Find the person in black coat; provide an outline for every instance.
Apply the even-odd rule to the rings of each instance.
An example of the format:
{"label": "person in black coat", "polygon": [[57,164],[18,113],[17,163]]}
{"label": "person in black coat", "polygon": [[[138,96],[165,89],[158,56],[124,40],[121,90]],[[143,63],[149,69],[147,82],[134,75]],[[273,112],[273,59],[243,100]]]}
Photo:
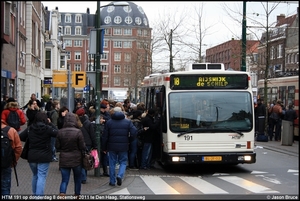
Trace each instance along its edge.
{"label": "person in black coat", "polygon": [[288,121],[292,123],[292,128],[293,136],[295,135],[294,132],[295,123],[294,122],[298,117],[298,116],[296,112],[293,108],[294,108],[294,105],[290,103],[288,106],[288,108],[285,113],[284,118],[284,120]]}
{"label": "person in black coat", "polygon": [[132,139],[130,142],[130,149],[128,154],[129,156],[129,161],[128,161],[130,170],[131,169],[138,169],[139,165],[140,167],[140,162],[142,150],[143,143],[141,138],[142,134],[144,131],[143,125],[141,121],[142,119],[142,111],[138,110],[134,110],[133,113],[131,120],[134,125],[137,129],[137,138]]}
{"label": "person in black coat", "polygon": [[28,104],[28,109],[26,110],[26,114],[28,121],[27,126],[30,126],[33,122],[37,113],[40,112],[40,108],[35,100],[30,100]]}
{"label": "person in black coat", "polygon": [[[110,115],[110,114],[107,110],[107,105],[102,103],[101,105],[100,103],[100,138],[102,143],[102,138],[104,130],[105,125],[107,121],[111,118]],[[102,166],[103,171],[102,175],[107,177],[109,176],[108,171],[108,167],[107,169],[108,163],[108,157],[107,153],[103,151],[102,147],[101,145],[100,156],[100,163]]]}
{"label": "person in black coat", "polygon": [[255,129],[256,133],[260,134],[264,134],[265,123],[266,107],[263,103],[264,102],[260,99],[258,99],[257,102],[257,108],[256,106],[254,111],[255,113]]}
{"label": "person in black coat", "polygon": [[51,111],[52,107],[52,103],[53,103],[52,97],[50,97],[45,106],[45,111]]}
{"label": "person in black coat", "polygon": [[294,108],[293,104],[289,104],[288,106],[288,110],[286,110],[284,118],[284,120],[291,121],[289,122],[294,122],[294,120],[298,118],[298,116],[296,112],[293,108]]}
{"label": "person in black coat", "polygon": [[[87,150],[97,149],[96,136],[94,128],[94,126],[90,121],[85,113],[85,109],[81,108],[76,111],[76,115],[77,115],[80,122],[79,123],[80,130],[81,130],[83,134],[86,147]],[[81,176],[81,183],[84,184],[86,183],[87,177],[87,170],[83,168],[82,167]]]}
{"label": "person in black coat", "polygon": [[57,120],[57,125],[58,129],[64,128],[63,127],[64,123],[64,118],[67,112],[68,114],[69,110],[66,106],[64,106],[60,108],[58,112],[59,116]]}
{"label": "person in black coat", "polygon": [[28,162],[33,174],[32,179],[32,195],[44,195],[44,191],[46,183],[47,176],[50,164],[52,158],[51,137],[56,137],[58,130],[52,123],[48,121],[47,114],[43,112],[37,112],[35,116],[34,120],[31,125],[26,128],[26,129],[19,134],[21,141],[25,141],[28,137],[29,148],[28,155]]}
{"label": "person in black coat", "polygon": [[32,101],[36,101],[37,105],[39,108],[43,107],[43,106],[40,100],[37,99],[35,94],[33,93],[32,92],[30,99],[26,105],[21,108],[22,109],[24,110],[25,109],[29,106]]}
{"label": "person in black coat", "polygon": [[153,148],[153,144],[156,137],[154,136],[157,135],[158,135],[158,129],[160,125],[160,121],[158,116],[156,120],[155,117],[155,110],[153,109],[149,109],[146,115],[142,120],[142,123],[145,131],[142,133],[143,143],[142,156],[141,161],[141,165],[140,169],[149,169],[151,168],[151,164]]}

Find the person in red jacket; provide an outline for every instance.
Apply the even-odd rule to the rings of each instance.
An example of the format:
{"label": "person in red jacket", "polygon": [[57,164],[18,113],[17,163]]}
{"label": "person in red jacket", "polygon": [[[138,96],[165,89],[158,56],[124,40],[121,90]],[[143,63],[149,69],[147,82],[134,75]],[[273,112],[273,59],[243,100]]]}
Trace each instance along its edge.
{"label": "person in red jacket", "polygon": [[[20,126],[21,126],[25,124],[27,120],[25,115],[21,109],[20,109],[18,104],[15,100],[14,98],[9,98],[7,101],[6,106],[5,104],[4,109],[1,115],[1,119],[7,122],[7,120],[8,116],[11,111],[16,111],[19,116],[20,120]],[[17,132],[21,131],[21,127],[15,130],[19,131]]]}
{"label": "person in red jacket", "polygon": [[[12,170],[11,168],[16,165],[20,157],[22,150],[22,144],[18,134],[14,128],[9,128],[8,132],[8,136],[11,141],[11,145],[15,155],[15,163],[10,167],[1,167],[1,195],[10,195],[11,193],[11,176]],[[1,121],[1,129],[6,128],[4,127],[8,126],[4,120],[2,118]]]}

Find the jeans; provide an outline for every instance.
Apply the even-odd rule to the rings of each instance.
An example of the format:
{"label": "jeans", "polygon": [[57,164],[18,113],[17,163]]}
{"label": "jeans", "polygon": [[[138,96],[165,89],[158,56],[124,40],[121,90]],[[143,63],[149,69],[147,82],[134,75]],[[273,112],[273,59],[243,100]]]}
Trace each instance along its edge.
{"label": "jeans", "polygon": [[10,167],[6,168],[1,168],[1,195],[10,195],[11,183],[11,176],[12,168]]}
{"label": "jeans", "polygon": [[271,141],[273,137],[273,132],[275,127],[275,141],[280,140],[281,138],[281,130],[282,120],[280,119],[276,121],[276,120],[270,118],[269,123],[269,136]]}
{"label": "jeans", "polygon": [[144,143],[143,149],[142,152],[141,167],[141,169],[148,168],[150,168],[151,164],[152,152],[152,143]]}
{"label": "jeans", "polygon": [[108,155],[109,161],[109,170],[110,182],[111,184],[115,184],[116,180],[115,171],[115,167],[118,161],[119,165],[120,164],[117,176],[118,177],[122,179],[123,179],[126,169],[127,162],[128,158],[128,152],[118,152],[110,151]]}
{"label": "jeans", "polygon": [[52,159],[55,159],[56,157],[56,150],[55,146],[56,138],[55,137],[51,137],[51,141],[52,153]]}
{"label": "jeans", "polygon": [[48,168],[49,170],[50,163],[29,163],[29,165],[33,174],[32,179],[32,189],[33,195],[44,195],[44,191],[47,177],[48,173]]}
{"label": "jeans", "polygon": [[81,181],[86,181],[87,179],[87,170],[83,168],[81,170]]}
{"label": "jeans", "polygon": [[136,164],[135,161],[137,152],[138,146],[137,144],[138,140],[136,137],[134,140],[130,142],[130,146],[129,157],[129,167],[133,167],[137,165]]}
{"label": "jeans", "polygon": [[66,194],[67,188],[69,181],[71,170],[73,171],[74,183],[75,184],[74,187],[75,195],[80,195],[81,191],[81,175],[82,167],[80,164],[79,166],[68,168],[64,168],[62,167],[60,168],[62,179],[60,186],[60,193]]}

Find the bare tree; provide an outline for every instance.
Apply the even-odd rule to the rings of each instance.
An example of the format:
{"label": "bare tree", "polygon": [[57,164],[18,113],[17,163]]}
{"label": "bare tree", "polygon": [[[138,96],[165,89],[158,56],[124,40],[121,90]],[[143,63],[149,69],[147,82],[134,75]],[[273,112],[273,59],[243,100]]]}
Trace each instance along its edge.
{"label": "bare tree", "polygon": [[207,26],[206,27],[205,20],[205,5],[206,4],[202,3],[201,4],[197,3],[192,6],[195,12],[196,16],[194,19],[192,17],[189,21],[185,26],[185,37],[181,39],[180,43],[186,47],[187,49],[183,48],[184,54],[188,56],[186,59],[187,62],[193,61],[194,62],[200,63],[204,61],[204,57],[202,54],[202,48],[203,46],[207,46],[208,45],[203,43],[204,39],[207,34],[210,34],[209,30],[217,24],[211,24]]}
{"label": "bare tree", "polygon": [[[268,88],[269,67],[271,62],[269,53],[270,53],[269,39],[270,35],[270,29],[274,26],[274,22],[273,24],[269,24],[269,18],[271,14],[276,8],[280,3],[274,3],[269,7],[270,2],[261,2],[261,4],[264,10],[264,14],[263,15],[265,18],[265,23],[264,20],[259,20],[258,16],[262,15],[253,11],[253,15],[247,16],[247,20],[251,22],[257,26],[249,26],[247,27],[250,32],[255,35],[258,41],[260,41],[260,47],[262,47],[264,52],[264,53],[260,55],[264,57],[260,59],[264,65],[258,65],[258,67],[256,73],[258,76],[259,72],[264,72],[263,76],[264,82],[264,102],[266,106],[268,102],[267,90]],[[241,16],[237,19],[242,19],[243,13],[242,15],[239,11],[235,11],[231,9],[225,4],[224,3],[224,7],[227,12],[228,15],[232,17],[232,19],[236,21],[241,24],[242,23],[236,19],[238,18],[234,17],[233,18],[233,13]],[[268,118],[268,110],[266,110],[265,119],[265,131],[267,134]],[[257,34],[261,32],[258,32],[258,29],[262,29],[262,34],[263,35],[259,35]]]}
{"label": "bare tree", "polygon": [[[130,96],[130,98],[135,100],[134,101],[136,102],[138,98],[138,93],[144,77],[150,74],[151,70],[151,50],[150,46],[151,42],[150,39],[143,37],[138,37],[134,43],[132,49],[126,53],[130,59],[130,61],[128,58],[128,62],[125,66],[125,72],[123,76],[124,81],[124,85],[128,86],[128,92]],[[133,91],[134,89],[134,97],[131,96]]]}
{"label": "bare tree", "polygon": [[[164,55],[163,59],[166,59],[168,56],[170,61],[169,65],[169,71],[172,71],[171,72],[175,70],[173,66],[173,60],[179,52],[180,48],[173,49],[173,44],[177,42],[181,42],[181,38],[184,36],[183,27],[188,11],[187,9],[183,9],[186,11],[179,13],[177,8],[173,13],[167,13],[159,14],[158,17],[160,19],[158,23],[152,27],[156,27],[156,28],[153,32],[153,36],[157,37],[153,38],[152,43],[155,43],[155,46],[152,46],[153,50],[155,50],[159,53],[163,54]],[[166,54],[168,51],[169,55]]]}

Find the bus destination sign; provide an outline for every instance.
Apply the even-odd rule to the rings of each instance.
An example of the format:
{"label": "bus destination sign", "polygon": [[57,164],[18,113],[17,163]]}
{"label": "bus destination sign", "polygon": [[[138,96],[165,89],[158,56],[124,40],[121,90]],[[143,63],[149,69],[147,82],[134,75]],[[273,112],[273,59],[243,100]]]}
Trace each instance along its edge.
{"label": "bus destination sign", "polygon": [[210,75],[206,74],[200,75],[196,75],[192,74],[188,75],[184,74],[180,75],[179,74],[175,74],[170,76],[170,88],[174,90],[179,89],[177,90],[188,89],[225,89],[247,89],[248,87],[248,75],[246,74],[221,74],[217,75],[217,74]]}

